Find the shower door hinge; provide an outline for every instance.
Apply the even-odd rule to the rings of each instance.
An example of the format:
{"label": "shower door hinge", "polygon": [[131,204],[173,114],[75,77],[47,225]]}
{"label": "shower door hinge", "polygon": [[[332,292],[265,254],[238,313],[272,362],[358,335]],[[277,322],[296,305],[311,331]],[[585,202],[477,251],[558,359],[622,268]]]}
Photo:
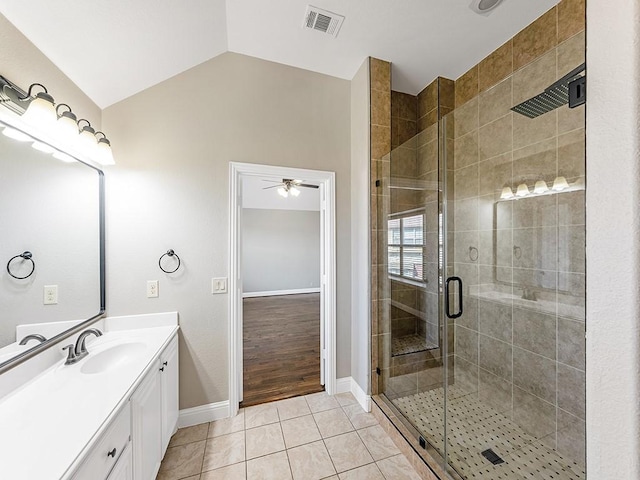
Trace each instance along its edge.
{"label": "shower door hinge", "polygon": [[379,375],[381,374],[381,371],[379,367],[377,367],[376,370],[376,374]]}
{"label": "shower door hinge", "polygon": [[381,181],[380,180],[376,180],[375,182],[375,186],[378,187],[382,186],[381,185]]}

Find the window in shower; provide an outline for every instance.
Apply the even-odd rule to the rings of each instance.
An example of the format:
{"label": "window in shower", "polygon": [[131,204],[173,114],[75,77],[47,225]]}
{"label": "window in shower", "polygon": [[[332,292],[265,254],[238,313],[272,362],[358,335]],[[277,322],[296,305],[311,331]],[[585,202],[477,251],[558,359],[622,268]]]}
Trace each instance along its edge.
{"label": "window in shower", "polygon": [[425,280],[424,264],[425,254],[425,213],[416,214],[414,210],[411,214],[405,214],[388,219],[388,274],[397,279],[404,279],[423,284]]}

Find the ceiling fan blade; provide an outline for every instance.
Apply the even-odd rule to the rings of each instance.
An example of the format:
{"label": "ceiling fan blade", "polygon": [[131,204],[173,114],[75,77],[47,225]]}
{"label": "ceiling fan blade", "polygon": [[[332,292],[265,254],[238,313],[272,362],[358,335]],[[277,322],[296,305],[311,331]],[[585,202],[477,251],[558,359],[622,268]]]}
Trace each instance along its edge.
{"label": "ceiling fan blade", "polygon": [[309,184],[301,184],[303,183],[295,185],[298,187],[313,188],[318,189],[319,187],[320,186]]}
{"label": "ceiling fan blade", "polygon": [[262,179],[263,182],[278,183],[283,183],[280,181],[278,181],[266,179]]}
{"label": "ceiling fan blade", "polygon": [[261,188],[264,190],[265,189],[270,189],[275,188],[283,186],[279,184],[278,185],[268,186],[270,187],[265,187]]}

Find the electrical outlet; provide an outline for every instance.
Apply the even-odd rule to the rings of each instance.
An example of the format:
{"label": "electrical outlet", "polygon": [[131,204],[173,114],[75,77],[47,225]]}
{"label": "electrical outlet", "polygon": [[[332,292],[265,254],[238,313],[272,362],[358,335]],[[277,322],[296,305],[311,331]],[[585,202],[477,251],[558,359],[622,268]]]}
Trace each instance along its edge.
{"label": "electrical outlet", "polygon": [[157,298],[159,295],[159,291],[158,280],[149,280],[151,281],[147,281],[147,297],[150,298]]}
{"label": "electrical outlet", "polygon": [[58,303],[58,285],[44,285],[44,292],[43,301],[44,305],[52,305]]}
{"label": "electrical outlet", "polygon": [[212,281],[212,294],[222,294],[227,293],[227,278],[225,277],[222,277],[218,278],[213,278]]}

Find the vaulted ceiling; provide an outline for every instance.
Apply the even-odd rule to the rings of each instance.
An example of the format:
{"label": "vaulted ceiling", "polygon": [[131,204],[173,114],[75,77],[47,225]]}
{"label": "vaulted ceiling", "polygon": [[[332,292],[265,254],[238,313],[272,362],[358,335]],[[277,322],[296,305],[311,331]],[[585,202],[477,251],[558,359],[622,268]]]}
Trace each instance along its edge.
{"label": "vaulted ceiling", "polygon": [[[479,15],[469,8],[470,0],[187,0],[181,1],[155,0],[0,0],[0,11],[101,108],[108,106],[227,51],[235,52],[350,80],[368,55],[393,62],[393,89],[414,95],[438,75],[455,79],[555,4],[559,0],[506,0],[488,16]],[[337,38],[302,27],[308,2],[315,6],[346,17]]]}

